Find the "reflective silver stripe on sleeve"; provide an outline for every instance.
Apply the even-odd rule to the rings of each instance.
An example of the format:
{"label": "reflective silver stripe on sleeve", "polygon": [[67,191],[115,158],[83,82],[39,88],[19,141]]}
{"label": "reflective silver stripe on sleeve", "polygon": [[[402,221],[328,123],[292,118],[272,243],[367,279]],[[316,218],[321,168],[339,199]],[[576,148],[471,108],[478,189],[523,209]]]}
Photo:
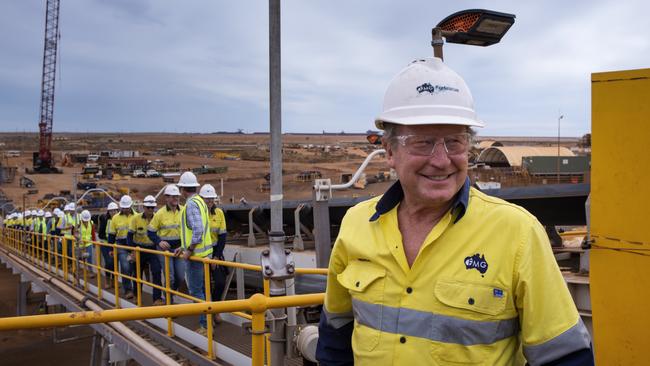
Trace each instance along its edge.
{"label": "reflective silver stripe on sleeve", "polygon": [[180,237],[178,236],[159,236],[159,239],[162,240],[166,241],[175,240],[180,240]]}
{"label": "reflective silver stripe on sleeve", "polygon": [[160,226],[160,229],[177,229],[181,226],[177,224],[173,224],[175,225],[164,225]]}
{"label": "reflective silver stripe on sleeve", "polygon": [[463,345],[490,344],[516,335],[519,330],[518,318],[490,321],[475,321],[406,308],[398,308],[364,302],[356,299],[352,299],[354,318],[360,324],[385,332],[413,336],[439,342],[459,344]]}
{"label": "reflective silver stripe on sleeve", "polygon": [[354,320],[353,314],[352,312],[336,313],[332,313],[328,312],[324,305],[323,310],[325,314],[327,323],[329,325],[335,329],[339,329],[344,326],[348,324]]}
{"label": "reflective silver stripe on sleeve", "polygon": [[589,349],[591,344],[591,338],[581,318],[577,324],[570,328],[566,331],[554,338],[541,344],[532,346],[523,346],[524,355],[531,366],[541,365],[558,359],[573,352],[583,349]]}

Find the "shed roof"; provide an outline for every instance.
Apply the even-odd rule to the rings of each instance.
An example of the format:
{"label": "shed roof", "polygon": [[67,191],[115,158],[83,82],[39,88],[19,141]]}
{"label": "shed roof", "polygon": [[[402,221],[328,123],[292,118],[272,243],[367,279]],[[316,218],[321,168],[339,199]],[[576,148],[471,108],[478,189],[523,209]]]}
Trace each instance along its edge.
{"label": "shed roof", "polygon": [[[481,152],[477,159],[477,163],[484,163],[489,165],[496,163],[507,163],[511,166],[521,166],[522,162],[522,157],[527,156],[558,156],[558,147],[544,147],[522,146],[503,146],[495,147],[493,146],[488,148]],[[560,147],[560,156],[575,156],[575,154],[566,147]]]}

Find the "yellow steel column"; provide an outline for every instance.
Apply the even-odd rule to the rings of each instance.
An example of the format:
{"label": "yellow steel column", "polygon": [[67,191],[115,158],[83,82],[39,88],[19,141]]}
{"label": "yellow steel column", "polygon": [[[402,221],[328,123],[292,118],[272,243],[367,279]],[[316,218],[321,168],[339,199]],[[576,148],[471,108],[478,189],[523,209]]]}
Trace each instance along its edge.
{"label": "yellow steel column", "polygon": [[136,281],[135,285],[137,286],[137,306],[140,307],[142,306],[142,293],[141,272],[141,265],[140,261],[141,257],[139,247],[135,247],[136,269]]}
{"label": "yellow steel column", "polygon": [[650,198],[644,189],[650,180],[650,173],[647,162],[648,141],[650,137],[650,69],[623,71],[592,74],[592,172],[591,195],[591,236],[593,240],[590,256],[590,278],[596,365],[644,365],[648,363],[648,330],[650,326],[650,314],[648,310],[650,282],[650,233],[647,221]]}
{"label": "yellow steel column", "polygon": [[118,264],[118,251],[116,246],[113,246],[114,267],[113,269],[114,273],[113,274],[114,284],[115,306],[115,307],[119,309],[121,307],[119,293]]}
{"label": "yellow steel column", "polygon": [[[171,305],[170,280],[170,259],[168,255],[164,255],[165,263],[165,277],[166,299],[166,305]],[[167,320],[168,336],[172,337],[174,336],[173,323],[171,317],[167,317]]]}
{"label": "yellow steel column", "polygon": [[57,237],[54,242],[53,246],[54,256],[54,268],[55,266],[54,272],[57,273],[59,266],[59,259],[60,261],[59,255],[60,255],[58,247],[58,241],[61,239]]}
{"label": "yellow steel column", "polygon": [[250,298],[251,304],[251,309],[253,314],[252,325],[252,366],[264,366],[264,357],[265,313],[267,309],[266,298],[260,294],[255,294]]}
{"label": "yellow steel column", "polygon": [[[265,342],[266,356],[268,366],[271,366],[271,354],[270,333],[269,335],[268,333],[264,335]],[[264,295],[268,298],[270,298],[270,284],[269,280],[265,278],[264,280],[263,278],[263,289]]]}
{"label": "yellow steel column", "polygon": [[[212,325],[213,316],[211,312],[206,315],[207,324],[208,354],[208,359],[214,359],[215,355],[213,349],[213,323]],[[205,302],[211,302],[210,269],[210,264],[207,262],[203,262],[204,270],[204,284]]]}
{"label": "yellow steel column", "polygon": [[98,243],[93,242],[93,246],[95,255],[96,275],[97,279],[97,287],[98,291],[97,295],[99,300],[103,299],[102,298],[102,293],[101,268],[101,250],[102,246]]}
{"label": "yellow steel column", "polygon": [[68,242],[68,238],[64,237],[62,240],[62,252],[63,268],[64,280],[67,282],[69,280],[68,275],[68,259],[67,252]]}

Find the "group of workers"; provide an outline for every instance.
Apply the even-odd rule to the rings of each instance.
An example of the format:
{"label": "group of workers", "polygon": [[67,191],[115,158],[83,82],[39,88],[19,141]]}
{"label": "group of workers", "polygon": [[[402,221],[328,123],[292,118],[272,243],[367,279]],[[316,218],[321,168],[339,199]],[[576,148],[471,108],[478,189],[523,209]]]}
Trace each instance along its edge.
{"label": "group of workers", "polygon": [[[545,230],[535,217],[522,208],[471,188],[468,177],[468,150],[476,128],[485,126],[476,116],[470,91],[462,78],[436,57],[413,61],[392,80],[385,95],[383,112],[375,119],[376,128],[384,130],[383,141],[389,167],[395,169],[399,179],[382,195],[360,203],[346,212],[331,254],[323,311],[321,315],[316,356],[321,366],[360,365],[520,365],[589,366],[594,364],[590,335],[581,319],[554,258]],[[193,174],[184,172],[177,186],[165,189],[166,205],[154,214],[155,202],[152,196],[145,199],[145,213],[133,214],[131,197],[123,196],[119,206],[109,206],[107,237],[109,243],[157,248],[174,253],[172,288],[178,288],[185,272],[190,294],[203,299],[203,263],[187,260],[190,256],[222,258],[224,237],[214,207],[214,189],[206,184],[197,195],[198,182]],[[119,257],[122,272],[130,273],[131,252],[121,250]],[[155,283],[161,283],[155,276],[159,264],[154,257],[142,255],[142,261],[149,264]],[[36,212],[37,221],[29,221],[34,230],[40,230],[44,213]],[[61,231],[69,230],[67,214],[62,217]],[[186,206],[178,206],[178,197],[181,193],[186,199]],[[127,297],[133,286],[123,278]],[[160,292],[154,292],[154,300],[159,301]]]}
{"label": "group of workers", "polygon": [[[190,259],[192,257],[224,260],[224,253],[227,231],[224,212],[217,206],[219,197],[211,184],[201,186],[192,171],[181,174],[178,184],[166,186],[163,192],[165,205],[158,209],[155,196],[150,195],[144,198],[142,212],[136,212],[133,200],[129,195],[123,195],[118,203],[112,202],[108,204],[105,214],[100,215],[95,224],[88,209],[78,213],[74,203],[67,203],[62,211],[58,207],[52,211],[37,210],[8,214],[3,226],[39,234],[34,236],[34,244],[45,249],[45,235],[53,235],[63,240],[50,240],[50,253],[56,250],[59,254],[63,252],[62,243],[67,240],[67,255],[72,258],[73,242],[79,258],[88,263],[96,263],[94,248],[100,247],[102,263],[97,263],[107,270],[104,285],[107,289],[115,282],[112,273],[115,265],[113,247],[108,245],[94,246],[93,242],[118,244],[117,257],[120,274],[136,278],[135,251],[126,247],[138,247],[151,250],[168,252],[172,255],[163,255],[141,250],[139,256],[141,272],[155,285],[163,287],[163,269],[168,260],[170,284],[172,290],[178,291],[185,284],[191,297],[205,300],[204,275],[204,263]],[[213,283],[211,289],[212,299],[222,299],[227,272],[224,267],[211,265]],[[126,299],[133,299],[136,285],[132,280],[122,277],[122,296]],[[162,291],[154,286],[152,290],[152,305],[164,305]],[[205,315],[200,315],[198,333],[207,335],[207,320]],[[185,197],[185,206],[179,203],[181,196]],[[214,316],[215,321],[220,321],[219,316]]]}

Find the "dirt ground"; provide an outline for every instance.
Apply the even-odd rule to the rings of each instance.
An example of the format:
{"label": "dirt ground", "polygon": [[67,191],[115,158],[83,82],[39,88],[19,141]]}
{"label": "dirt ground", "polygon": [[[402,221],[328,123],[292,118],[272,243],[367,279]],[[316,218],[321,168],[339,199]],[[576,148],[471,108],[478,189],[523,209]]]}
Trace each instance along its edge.
{"label": "dirt ground", "polygon": [[[0,331],[0,365],[7,366],[42,365],[55,365],[78,366],[89,364],[92,338],[87,338],[61,343],[53,343],[53,331],[49,329],[32,329],[34,330]],[[4,265],[0,265],[0,317],[7,317],[16,316],[17,290],[20,277],[11,273]],[[79,336],[84,336],[92,334],[89,327],[79,327],[60,331],[57,338],[69,338]],[[39,303],[42,296],[31,296],[27,312],[31,315],[39,314]]]}
{"label": "dirt ground", "polygon": [[[38,206],[38,200],[48,193],[58,195],[60,190],[73,190],[74,174],[80,174],[84,165],[78,163],[71,167],[61,167],[64,153],[74,152],[85,153],[107,150],[134,150],[139,152],[141,157],[151,160],[160,159],[171,164],[180,164],[179,172],[205,165],[213,167],[227,167],[227,173],[198,175],[200,183],[211,183],[220,194],[223,179],[223,203],[238,202],[243,196],[248,202],[267,201],[271,192],[260,190],[260,186],[265,182],[264,177],[270,170],[268,155],[269,136],[265,134],[72,134],[55,135],[53,143],[55,160],[64,174],[25,174],[25,168],[32,168],[31,153],[38,149],[38,136],[34,134],[22,134],[0,133],[0,142],[4,143],[3,150],[18,150],[22,152],[21,157],[9,157],[2,160],[2,165],[18,167],[16,177],[12,183],[0,185],[0,189],[19,206],[23,206],[23,197],[27,207]],[[296,177],[302,170],[319,170],[324,178],[330,178],[334,184],[341,183],[341,174],[355,172],[369,152],[374,148],[367,143],[365,135],[283,135],[284,152],[283,157],[283,168],[284,198],[288,200],[311,198],[313,182],[297,182]],[[143,199],[145,195],[158,193],[165,185],[161,178],[142,178],[125,177],[119,180],[97,180],[97,185],[116,191],[127,189],[135,199]],[[385,185],[368,185],[366,189],[351,189],[334,193],[336,197],[351,197],[377,195],[383,192]],[[377,156],[368,166],[365,173],[372,175],[388,170],[383,157]],[[234,151],[242,155],[242,160],[226,160],[214,158],[213,154],[218,151]],[[19,180],[24,174],[35,182],[36,194],[26,194],[28,189],[20,187]],[[175,149],[177,156],[163,156],[156,154],[159,149]],[[244,155],[253,155],[262,161],[247,160]],[[325,152],[326,146],[337,147]]]}

